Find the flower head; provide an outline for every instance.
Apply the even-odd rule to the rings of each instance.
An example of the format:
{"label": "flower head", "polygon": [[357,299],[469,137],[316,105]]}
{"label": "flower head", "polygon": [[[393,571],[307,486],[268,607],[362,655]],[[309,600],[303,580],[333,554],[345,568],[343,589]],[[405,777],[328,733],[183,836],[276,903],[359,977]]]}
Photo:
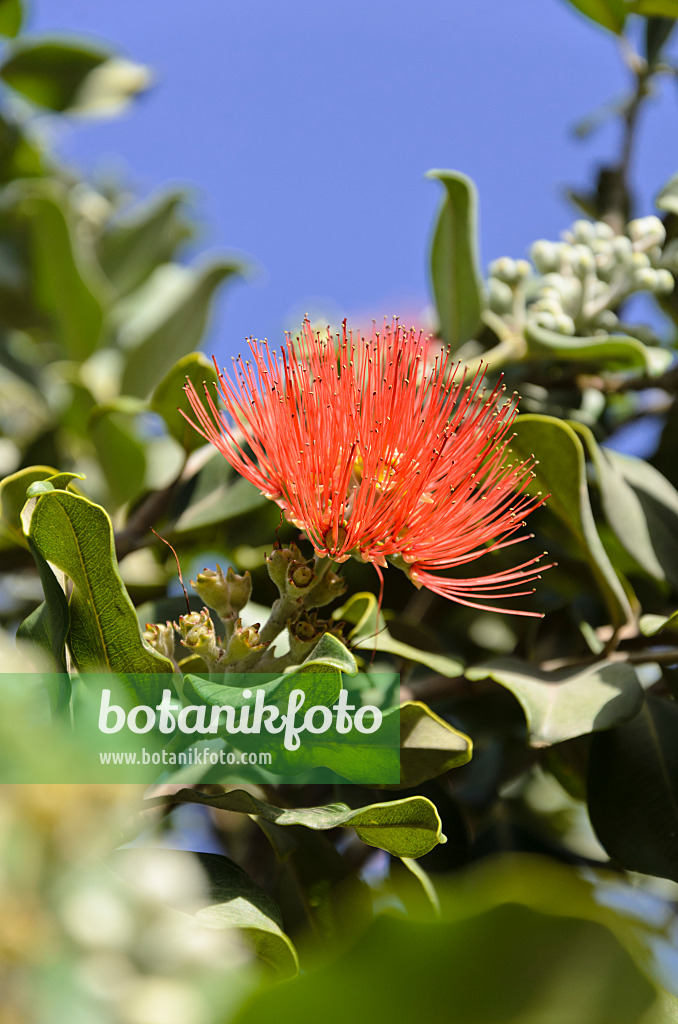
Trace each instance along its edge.
{"label": "flower head", "polygon": [[218,391],[229,415],[221,413],[206,386],[203,400],[189,381],[185,389],[197,421],[193,425],[238,471],[281,507],[287,519],[304,531],[318,554],[340,562],[353,555],[382,568],[391,562],[404,569],[414,583],[470,607],[498,610],[488,602],[533,592],[516,589],[539,576],[538,557],[509,569],[474,578],[440,576],[436,573],[470,563],[485,553],[519,542],[525,517],[545,500],[527,493],[534,461],[513,462],[507,450],[516,409],[515,395],[507,399],[501,382],[488,392],[483,387],[484,369],[470,379],[445,350],[434,351],[433,341],[396,323],[357,342],[344,323],[342,335],[316,334],[305,320],[301,336],[275,352],[266,342],[249,341],[253,361],[234,360],[234,376],[219,373]]}

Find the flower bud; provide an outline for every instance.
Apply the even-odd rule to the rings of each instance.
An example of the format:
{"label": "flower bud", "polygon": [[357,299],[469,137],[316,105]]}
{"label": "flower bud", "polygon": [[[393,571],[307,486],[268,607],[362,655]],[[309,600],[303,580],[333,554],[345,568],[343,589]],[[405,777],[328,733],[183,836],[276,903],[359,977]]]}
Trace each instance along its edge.
{"label": "flower bud", "polygon": [[594,326],[598,328],[602,328],[607,331],[610,330],[614,330],[618,323],[618,317],[612,310],[603,310],[595,317]]}
{"label": "flower bud", "polygon": [[260,623],[251,626],[243,627],[242,620],[238,619],[235,624],[233,632],[226,651],[226,659],[229,664],[233,664],[254,653],[263,652],[270,644],[261,640],[259,633]]}
{"label": "flower bud", "polygon": [[555,329],[560,333],[572,336],[575,332],[575,327],[574,320],[565,313],[556,316],[556,325]]}
{"label": "flower bud", "polygon": [[636,272],[650,268],[650,261],[647,255],[642,252],[634,252],[631,259],[631,266],[635,273]]}
{"label": "flower bud", "polygon": [[510,312],[513,302],[513,293],[510,287],[505,283],[495,278],[490,278],[488,282],[488,298],[490,309],[494,312],[500,315]]}
{"label": "flower bud", "polygon": [[203,659],[210,670],[216,667],[219,662],[224,659],[224,652],[220,646],[215,632],[213,623],[207,609],[203,608],[199,613],[193,612],[180,617],[178,627],[175,623],[175,628],[179,629],[182,636],[181,643],[193,654]]}
{"label": "flower bud", "polygon": [[587,245],[577,244],[571,247],[570,260],[573,273],[582,278],[595,269],[595,258],[591,249]]}
{"label": "flower bud", "polygon": [[175,639],[174,626],[168,621],[164,624],[153,624],[147,623],[146,628],[142,635],[145,642],[154,650],[165,657],[170,659],[174,659]]}
{"label": "flower bud", "polygon": [[553,331],[557,330],[557,321],[556,316],[549,312],[537,310],[531,317],[531,318],[535,324],[545,329]]}
{"label": "flower bud", "polygon": [[660,269],[655,271],[656,275],[656,290],[658,294],[668,294],[673,291],[675,282],[673,274],[668,269]]}
{"label": "flower bud", "polygon": [[230,566],[225,576],[217,563],[216,571],[207,568],[198,574],[196,581],[191,580],[191,585],[205,603],[216,612],[220,619],[224,620],[241,611],[250,599],[252,588],[252,583],[249,571],[242,575],[237,575]]}
{"label": "flower bud", "polygon": [[613,239],[615,235],[614,229],[607,223],[602,221],[596,221],[594,225],[593,224],[595,234],[598,239],[609,240]]}
{"label": "flower bud", "polygon": [[519,277],[515,261],[509,257],[502,257],[490,263],[488,270],[489,276],[495,278],[501,282],[511,286],[515,285]]}
{"label": "flower bud", "polygon": [[558,265],[559,255],[557,246],[551,241],[540,239],[531,246],[530,252],[530,256],[535,267],[540,273],[545,274],[555,271]]}
{"label": "flower bud", "polygon": [[657,291],[658,282],[657,279],[658,272],[653,269],[648,267],[638,269],[634,274],[634,287],[639,290],[646,290],[652,292]]}
{"label": "flower bud", "polygon": [[618,262],[625,264],[629,262],[632,256],[633,250],[631,240],[625,236],[615,236],[611,243],[613,251]]}
{"label": "flower bud", "polygon": [[580,219],[573,224],[571,230],[572,235],[576,243],[588,243],[592,241],[596,234],[596,226],[590,221],[584,219]]}
{"label": "flower bud", "polygon": [[292,562],[304,563],[303,555],[295,543],[291,543],[288,548],[284,548],[277,544],[273,549],[270,555],[265,555],[267,568],[270,577],[277,587],[282,597],[286,590],[288,568]]}

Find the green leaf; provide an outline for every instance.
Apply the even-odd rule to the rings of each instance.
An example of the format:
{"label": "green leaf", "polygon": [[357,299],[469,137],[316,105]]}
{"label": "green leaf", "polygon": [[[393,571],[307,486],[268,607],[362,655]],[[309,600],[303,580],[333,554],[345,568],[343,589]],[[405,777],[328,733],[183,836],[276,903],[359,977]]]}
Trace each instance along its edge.
{"label": "green leaf", "polygon": [[259,800],[244,790],[236,790],[219,795],[209,795],[185,788],[177,793],[148,800],[148,806],[159,806],[169,803],[198,803],[239,813],[260,816],[270,823],[280,826],[297,825],[320,831],[342,827],[352,827],[363,842],[387,851],[395,856],[417,858],[429,852],[438,844],[446,841],[441,831],[441,823],[434,805],[424,797],[414,796],[352,809],[341,803],[293,809],[281,808]]}
{"label": "green leaf", "polygon": [[28,542],[23,532],[21,522],[21,511],[25,503],[28,489],[35,481],[42,481],[54,476],[58,471],[50,467],[40,465],[28,467],[6,477],[0,481],[0,526],[4,534],[23,547],[28,548]]}
{"label": "green leaf", "polygon": [[189,503],[174,525],[174,531],[179,534],[189,532],[224,522],[270,504],[260,491],[251,483],[235,473],[220,453],[216,452],[209,459],[191,483],[192,488]]}
{"label": "green leaf", "polygon": [[484,305],[477,253],[477,195],[474,183],[466,176],[457,172],[444,170],[430,170],[426,176],[439,180],[445,188],[445,195],[439,210],[431,248],[431,275],[434,295],[440,323],[440,335],[454,350],[474,336]]}
{"label": "green leaf", "polygon": [[145,449],[135,434],[134,423],[136,416],[105,406],[96,406],[90,415],[88,423],[88,433],[96,449],[100,464],[111,492],[113,500],[117,505],[133,500],[144,488],[147,464]]}
{"label": "green leaf", "polygon": [[193,228],[182,213],[187,194],[185,190],[176,190],[152,198],[148,201],[137,205],[132,211],[109,222],[98,241],[98,256],[101,267],[120,295],[125,295],[141,285],[159,265],[170,262],[181,243],[192,236]]}
{"label": "green leaf", "polygon": [[636,717],[615,729],[594,737],[590,754],[588,785],[589,815],[597,836],[611,858],[627,869],[678,881],[678,708],[674,701],[648,696],[640,712]]}
{"label": "green leaf", "polygon": [[[68,602],[62,586],[34,543],[29,539],[29,545],[38,570],[45,597],[45,601],[21,623],[17,631],[18,637],[38,645],[43,651],[51,663],[55,673],[67,673],[67,667],[64,654],[65,646],[70,627],[70,616]],[[70,687],[65,687],[58,682],[55,690],[50,687],[50,699],[54,714],[60,714],[70,698]]]}
{"label": "green leaf", "polygon": [[146,88],[150,80],[148,71],[140,65],[114,57],[108,49],[79,41],[46,38],[23,40],[16,44],[0,68],[0,77],[13,89],[35,104],[56,112],[72,111],[93,114],[118,112],[136,94]]}
{"label": "green leaf", "polygon": [[667,579],[678,588],[678,550],[676,546],[678,531],[678,493],[669,481],[657,470],[644,460],[599,447],[591,431],[583,425],[572,423],[573,427],[583,438],[596,471],[605,516],[621,544],[646,572],[659,581]]}
{"label": "green leaf", "polygon": [[76,666],[82,671],[108,670],[123,673],[153,673],[173,671],[172,663],[152,650],[143,642],[133,606],[120,578],[115,557],[112,524],[105,510],[84,498],[65,491],[56,490],[28,500],[22,513],[24,531],[43,557],[67,575],[74,585],[70,602],[71,628],[69,644]]}
{"label": "green leaf", "polygon": [[23,20],[23,8],[21,0],[0,0],[0,35],[8,37],[15,37],[19,32],[21,28]]}
{"label": "green leaf", "polygon": [[653,16],[670,18],[674,19],[678,18],[678,0],[635,0],[635,2],[630,3],[627,8],[630,12],[647,17]]}
{"label": "green leaf", "polygon": [[591,20],[618,35],[623,31],[627,12],[630,8],[624,0],[569,0],[570,4]]}
{"label": "green leaf", "polygon": [[600,591],[604,595],[613,624],[618,627],[631,620],[632,614],[629,602],[598,535],[587,488],[585,459],[582,443],[569,425],[552,417],[538,414],[521,414],[514,423],[515,436],[511,442],[511,447],[523,460],[533,455],[538,459],[535,481],[528,489],[533,493],[541,489],[550,495],[546,509],[560,519],[580,550],[582,560],[589,564]]}
{"label": "green leaf", "polygon": [[233,262],[217,261],[198,269],[175,266],[159,268],[144,286],[145,298],[136,293],[136,313],[123,324],[118,340],[128,350],[121,390],[126,394],[145,397],[163,377],[166,366],[172,364],[184,355],[199,348],[208,322],[213,297],[221,282],[241,272],[241,266]]}
{"label": "green leaf", "polygon": [[178,441],[188,453],[205,444],[204,438],[191,426],[178,409],[187,407],[183,388],[188,378],[199,392],[205,382],[211,386],[217,379],[217,374],[213,363],[201,353],[193,352],[179,359],[156,387],[150,399],[150,408],[163,418],[171,435]]}
{"label": "green leaf", "polygon": [[450,725],[431,710],[426,704],[416,701],[408,701],[387,714],[398,713],[400,717],[400,758],[401,776],[400,787],[413,788],[452,769],[467,763],[472,758],[472,742],[470,738]]}
{"label": "green leaf", "polygon": [[678,610],[669,617],[651,614],[641,616],[639,623],[640,632],[645,636],[653,636],[661,632],[666,628],[670,632],[678,632]]}
{"label": "green leaf", "polygon": [[336,671],[352,676],[357,675],[358,667],[352,654],[341,641],[330,633],[325,633],[300,666],[291,667],[286,670],[286,674],[298,674],[302,671],[314,673],[317,667],[329,667]]}
{"label": "green leaf", "polygon": [[522,706],[527,721],[530,744],[535,747],[547,746],[595,731],[609,729],[629,719],[636,714],[642,704],[643,692],[632,665],[619,662],[597,662],[582,669],[569,669],[547,672],[514,658],[500,658],[467,669],[465,674],[471,681],[490,677],[513,693]]}
{"label": "green leaf", "polygon": [[377,610],[377,598],[369,592],[361,592],[351,596],[344,606],[332,613],[335,619],[348,622],[354,627],[349,634],[352,648],[356,650],[371,651],[375,650],[421,664],[448,678],[455,678],[463,672],[463,664],[455,658],[418,649],[395,639],[389,634],[383,615]]}
{"label": "green leaf", "polygon": [[636,369],[655,375],[661,373],[671,361],[670,352],[649,348],[633,337],[622,335],[611,335],[604,338],[581,338],[573,337],[548,330],[528,320],[525,330],[525,336],[530,356],[541,359],[548,357],[579,362],[587,362],[602,365],[607,371]]}
{"label": "green leaf", "polygon": [[678,174],[675,174],[659,193],[656,199],[655,204],[658,208],[678,216]]}
{"label": "green leaf", "polygon": [[101,282],[95,279],[91,261],[85,257],[70,221],[67,196],[63,187],[52,181],[34,179],[12,184],[3,197],[5,201],[27,229],[32,273],[33,299],[37,308],[48,320],[54,332],[54,337],[68,358],[81,361],[87,358],[98,344],[103,326],[103,297],[99,294]]}
{"label": "green leaf", "polygon": [[439,878],[442,920],[414,920],[384,913],[370,923],[358,940],[328,963],[307,970],[285,985],[260,989],[233,1019],[232,1024],[260,1024],[264,1021],[286,1024],[315,1019],[321,1006],[322,1024],[344,1024],[348,1016],[353,1024],[460,1022],[471,1024],[641,1024],[645,1012],[656,1007],[657,987],[650,981],[629,934],[630,928],[619,915],[603,914],[570,869],[551,873],[542,859],[532,858],[503,858],[473,873],[465,872],[455,886]]}

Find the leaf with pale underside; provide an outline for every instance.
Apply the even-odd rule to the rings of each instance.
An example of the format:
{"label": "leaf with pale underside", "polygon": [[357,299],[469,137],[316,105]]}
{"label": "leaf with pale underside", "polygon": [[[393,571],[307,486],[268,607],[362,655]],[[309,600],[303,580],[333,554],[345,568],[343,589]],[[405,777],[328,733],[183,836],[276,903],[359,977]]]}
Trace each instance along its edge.
{"label": "leaf with pale underside", "polygon": [[627,663],[603,661],[585,667],[547,672],[514,658],[502,658],[468,668],[465,674],[471,680],[491,678],[513,693],[522,706],[526,718],[530,745],[537,747],[547,746],[596,731],[609,729],[633,717],[642,704],[643,692],[634,669]]}

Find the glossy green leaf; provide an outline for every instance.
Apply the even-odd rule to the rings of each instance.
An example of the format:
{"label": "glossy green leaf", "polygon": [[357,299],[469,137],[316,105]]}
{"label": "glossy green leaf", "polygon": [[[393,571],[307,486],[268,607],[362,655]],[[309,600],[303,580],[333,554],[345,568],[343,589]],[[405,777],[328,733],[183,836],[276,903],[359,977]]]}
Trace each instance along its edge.
{"label": "glossy green leaf", "polygon": [[439,210],[431,248],[431,279],[440,325],[440,335],[454,350],[473,336],[479,324],[484,303],[477,254],[477,195],[475,186],[471,179],[457,172],[444,170],[431,170],[427,176],[440,181],[446,191]]}
{"label": "glossy green leaf", "polygon": [[100,283],[90,261],[85,257],[71,223],[66,190],[54,181],[32,179],[12,185],[4,200],[27,230],[32,274],[32,290],[34,304],[51,325],[55,339],[69,359],[84,360],[92,353],[100,338],[103,325],[103,299]]}
{"label": "glossy green leaf", "polygon": [[633,13],[647,17],[653,16],[671,18],[675,19],[678,18],[678,0],[636,0],[628,5],[628,10]]}
{"label": "glossy green leaf", "polygon": [[149,648],[142,640],[134,609],[118,572],[111,521],[104,509],[81,497],[59,489],[28,500],[22,514],[24,529],[43,557],[68,576],[74,585],[70,603],[71,625],[69,644],[76,666],[83,671],[109,670],[122,673],[153,673],[173,671],[172,663]]}
{"label": "glossy green leaf", "polygon": [[634,669],[629,663],[600,661],[581,669],[569,669],[547,672],[514,658],[501,658],[466,669],[466,677],[472,680],[491,678],[513,693],[522,706],[527,721],[529,741],[533,747],[547,746],[595,731],[607,730],[633,717],[642,705],[643,692]]}
{"label": "glossy green leaf", "polygon": [[532,492],[543,491],[550,495],[547,505],[548,510],[560,519],[581,552],[582,559],[589,564],[599,589],[605,598],[613,624],[618,627],[630,620],[632,615],[628,599],[600,540],[591,508],[587,485],[584,452],[581,441],[569,425],[552,417],[538,414],[522,414],[515,420],[514,428],[516,435],[511,442],[511,449],[524,459],[534,455],[538,461],[535,481],[529,488]]}
{"label": "glossy green leaf", "polygon": [[624,0],[569,0],[570,4],[591,20],[618,35],[622,33],[625,23],[626,15],[630,8]]}
{"label": "glossy green leaf", "polygon": [[344,673],[350,676],[355,676],[358,671],[358,667],[352,654],[341,641],[330,633],[325,633],[314,648],[304,660],[301,666],[288,668],[285,673],[297,674],[302,670],[306,672],[312,672],[318,667],[328,667],[340,673]]}
{"label": "glossy green leaf", "polygon": [[0,481],[0,527],[4,535],[11,538],[16,543],[27,549],[28,543],[23,531],[21,521],[21,511],[26,501],[28,487],[36,481],[45,480],[55,475],[58,471],[48,466],[31,466],[10,475]]}
{"label": "glossy green leaf", "polygon": [[659,615],[649,614],[641,616],[639,623],[640,632],[645,636],[654,636],[666,629],[670,632],[678,632],[678,611],[667,617]]}
{"label": "glossy green leaf", "polygon": [[353,1024],[444,1022],[470,1024],[642,1024],[657,1004],[657,987],[648,978],[629,935],[630,927],[617,915],[602,913],[571,870],[550,872],[545,862],[537,858],[501,859],[484,870],[463,874],[455,886],[439,880],[442,920],[415,920],[384,914],[376,918],[350,948],[315,970],[311,968],[284,986],[269,987],[256,993],[235,1017],[232,1024],[259,1024],[263,1021],[290,1024],[315,1019],[321,1006],[323,1024],[344,1024],[348,1013]]}
{"label": "glossy green leaf", "polygon": [[100,464],[111,492],[114,502],[118,505],[131,501],[143,490],[145,481],[147,462],[144,445],[138,440],[134,430],[134,421],[135,417],[114,408],[102,407],[95,407],[90,416],[88,426],[88,433],[96,449]]}
{"label": "glossy green leaf", "polygon": [[669,351],[649,348],[635,338],[624,335],[612,335],[602,338],[578,338],[548,330],[528,320],[525,332],[529,355],[542,359],[549,356],[561,360],[573,361],[600,365],[607,370],[622,370],[637,369],[652,374],[659,374],[669,365],[671,358]]}
{"label": "glossy green leaf", "polygon": [[149,871],[160,872],[179,878],[185,872],[193,882],[192,864],[187,862],[188,858],[195,858],[205,876],[205,891],[194,891],[187,897],[181,890],[169,895],[169,903],[178,910],[190,913],[200,924],[217,929],[236,929],[242,939],[262,960],[270,965],[283,977],[290,977],[298,973],[298,958],[293,944],[283,930],[282,919],[278,905],[244,870],[227,857],[208,853],[187,853],[182,850],[143,848],[117,850],[111,861],[112,868],[134,886],[138,877],[148,875]]}
{"label": "glossy green leaf", "polygon": [[[64,590],[49,565],[36,546],[29,538],[28,542],[38,571],[46,600],[40,605],[22,622],[17,631],[17,636],[38,646],[46,656],[55,673],[67,673],[67,666],[64,650],[70,627],[70,616],[68,603]],[[70,687],[65,687],[59,678],[50,690],[50,697],[53,713],[60,714],[70,698]]]}
{"label": "glossy green leaf", "polygon": [[413,788],[469,761],[472,755],[472,742],[470,738],[450,725],[431,710],[426,704],[416,701],[408,701],[387,714],[396,713],[400,718],[400,762],[401,776],[400,787]]}
{"label": "glossy green leaf", "polygon": [[21,29],[24,15],[22,0],[0,0],[0,35],[7,37],[15,37]]}
{"label": "glossy green leaf", "polygon": [[98,257],[103,270],[120,295],[125,295],[141,285],[158,266],[171,261],[181,243],[192,236],[193,230],[182,210],[188,194],[181,189],[152,197],[149,201],[135,206],[132,211],[118,217],[107,224],[98,242]]}
{"label": "glossy green leaf", "polygon": [[644,460],[599,447],[591,431],[583,425],[572,424],[574,429],[582,436],[595,468],[605,516],[621,544],[646,572],[658,580],[668,579],[674,587],[678,586],[678,547],[675,540],[678,535],[678,493],[669,481],[657,470]]}
{"label": "glossy green leaf", "polygon": [[10,87],[35,104],[56,112],[70,111],[94,114],[116,112],[149,84],[149,75],[146,69],[129,61],[114,57],[107,48],[78,41],[45,38],[41,39],[26,39],[16,44],[0,68],[0,76]]}
{"label": "glossy green leaf", "polygon": [[189,378],[200,394],[204,383],[210,386],[218,379],[214,365],[203,353],[193,352],[179,359],[156,387],[150,399],[150,408],[162,417],[171,435],[189,452],[205,444],[204,438],[187,421],[179,410],[183,408],[186,412],[187,404],[183,388]]}
{"label": "glossy green leaf", "polygon": [[366,653],[375,650],[421,664],[450,679],[459,676],[464,668],[460,661],[452,657],[421,650],[393,638],[388,631],[384,617],[378,610],[376,596],[368,592],[361,592],[351,596],[344,606],[334,612],[333,616],[336,620],[345,621],[354,626],[349,635],[352,648]]}
{"label": "glossy green leaf", "polygon": [[218,261],[197,269],[174,266],[159,268],[144,286],[147,291],[147,300],[143,302],[144,296],[137,296],[136,314],[124,323],[119,336],[120,342],[128,351],[121,389],[127,394],[143,397],[149,394],[164,375],[167,367],[186,354],[199,348],[208,323],[213,298],[217,289],[224,280],[240,272],[241,266],[233,262]]}
{"label": "glossy green leaf", "polygon": [[260,816],[270,823],[280,826],[297,825],[320,831],[342,827],[352,827],[363,842],[387,851],[395,856],[415,858],[422,856],[438,844],[446,841],[442,834],[440,820],[433,804],[424,797],[414,796],[352,809],[340,803],[314,807],[282,808],[259,800],[244,790],[236,790],[219,795],[209,795],[186,789],[169,796],[154,798],[146,802],[152,807],[169,803],[198,803],[239,813]]}
{"label": "glossy green leaf", "polygon": [[209,459],[191,483],[192,489],[188,504],[174,525],[175,533],[186,533],[227,521],[250,512],[270,503],[255,486],[235,473],[220,453],[216,453]]}
{"label": "glossy green leaf", "polygon": [[598,838],[612,859],[628,870],[678,880],[678,706],[674,701],[647,696],[640,712],[636,717],[615,729],[595,736],[591,747],[588,782],[589,815]]}

